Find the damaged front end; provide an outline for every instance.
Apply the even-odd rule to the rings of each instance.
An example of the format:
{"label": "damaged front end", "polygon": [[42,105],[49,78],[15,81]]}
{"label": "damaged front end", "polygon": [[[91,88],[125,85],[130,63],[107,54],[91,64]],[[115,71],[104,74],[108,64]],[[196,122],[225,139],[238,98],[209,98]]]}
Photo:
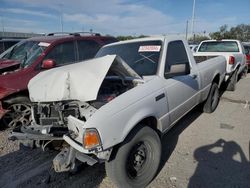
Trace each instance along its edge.
{"label": "damaged front end", "polygon": [[[65,140],[68,144],[73,139],[82,144],[76,144],[76,147],[82,146],[84,126],[82,123],[86,122],[100,108],[125,92],[144,82],[122,59],[114,55],[91,60],[86,62],[68,66],[44,72],[33,78],[29,84],[30,99],[34,102],[32,106],[32,123],[28,126],[24,126],[14,130],[9,139],[47,141],[46,143],[56,140]],[[89,164],[94,164],[93,160],[102,159],[106,160],[109,156],[110,151],[102,151],[101,147],[96,147],[95,151],[88,148],[90,152],[92,160],[84,154],[71,147],[62,151],[55,160],[55,164],[57,171],[65,171],[66,166],[70,166],[65,164],[70,162],[72,157]],[[78,126],[74,121],[82,122]],[[66,156],[62,160],[62,155]],[[72,144],[76,143],[73,140]],[[63,163],[64,165],[59,165]]]}
{"label": "damaged front end", "polygon": [[[86,120],[90,114],[96,110],[96,109],[88,104],[77,101],[64,101],[62,102],[54,102],[40,103],[36,103],[32,105],[32,121],[30,125],[15,128],[11,134],[10,139],[13,140],[41,140],[46,141],[59,140],[63,140],[62,136],[68,132],[67,121],[67,117],[71,115],[77,118]],[[83,110],[85,112],[85,116],[80,115]]]}

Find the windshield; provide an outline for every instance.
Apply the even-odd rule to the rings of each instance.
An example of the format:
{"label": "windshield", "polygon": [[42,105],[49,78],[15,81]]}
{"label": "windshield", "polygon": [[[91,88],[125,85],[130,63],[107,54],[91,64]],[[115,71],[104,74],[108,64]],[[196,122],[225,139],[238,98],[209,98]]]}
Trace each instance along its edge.
{"label": "windshield", "polygon": [[0,55],[0,58],[3,59],[17,60],[18,61],[21,63],[21,67],[26,67],[32,64],[41,54],[46,48],[45,46],[39,44],[41,43],[37,41],[22,41],[18,43],[14,46],[14,47],[7,50],[7,51]]}
{"label": "windshield", "polygon": [[156,74],[159,61],[162,44],[162,42],[160,41],[143,41],[141,42],[137,42],[121,44],[109,46],[100,49],[98,53],[97,52],[96,57],[101,57],[107,55],[117,55],[121,57],[138,75],[143,76],[150,75],[154,75]]}
{"label": "windshield", "polygon": [[212,42],[203,42],[200,47],[198,51],[201,52],[239,52],[239,50],[237,42],[231,41],[214,41]]}

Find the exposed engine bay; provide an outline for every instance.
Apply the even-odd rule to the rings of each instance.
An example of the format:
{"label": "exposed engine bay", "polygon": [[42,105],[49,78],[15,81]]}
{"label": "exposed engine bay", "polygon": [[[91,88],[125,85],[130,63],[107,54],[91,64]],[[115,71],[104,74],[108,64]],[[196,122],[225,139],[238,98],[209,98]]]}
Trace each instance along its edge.
{"label": "exposed engine bay", "polygon": [[[96,111],[104,105],[123,93],[131,89],[137,85],[137,84],[143,82],[132,78],[131,77],[125,78],[121,76],[106,76],[102,83],[98,93],[97,99],[93,101],[84,102],[75,100],[71,100],[55,102],[34,103],[32,107],[32,122],[30,126],[21,127],[21,132],[25,133],[40,134],[48,136],[46,140],[50,140],[49,138],[50,136],[52,140],[55,137],[61,137],[68,132],[67,121],[67,117],[71,115],[82,121],[86,122]],[[39,139],[39,137],[36,138]]]}

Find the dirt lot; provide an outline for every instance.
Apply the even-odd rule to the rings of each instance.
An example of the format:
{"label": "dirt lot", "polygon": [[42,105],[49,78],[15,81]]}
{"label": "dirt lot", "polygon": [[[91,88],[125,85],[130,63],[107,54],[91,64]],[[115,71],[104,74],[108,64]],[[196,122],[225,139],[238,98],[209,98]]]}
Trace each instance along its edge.
{"label": "dirt lot", "polygon": [[[169,132],[163,137],[163,151],[162,160],[159,172],[157,176],[148,187],[174,187],[181,188],[188,187],[192,188],[199,187],[235,187],[250,187],[250,165],[249,161],[250,149],[250,101],[250,83],[250,73],[246,78],[240,80],[237,86],[237,91],[233,92],[225,92],[217,109],[213,114],[203,114],[195,109],[188,114]],[[58,153],[54,151],[44,152],[38,149],[32,150],[19,149],[18,142],[7,141],[7,137],[10,130],[0,130],[0,187],[72,187],[115,187],[105,173],[104,165],[98,165],[83,168],[78,174],[74,175],[66,173],[55,173],[51,168],[51,162],[53,157]]]}

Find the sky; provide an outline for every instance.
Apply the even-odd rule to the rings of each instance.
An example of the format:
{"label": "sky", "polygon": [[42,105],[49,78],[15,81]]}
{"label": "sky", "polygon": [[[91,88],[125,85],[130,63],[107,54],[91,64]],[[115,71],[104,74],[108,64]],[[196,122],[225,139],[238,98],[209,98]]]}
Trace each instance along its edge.
{"label": "sky", "polygon": [[[69,32],[90,31],[90,28],[95,32],[117,36],[122,35],[130,35],[137,36],[142,34],[147,35],[170,34],[185,34],[188,20],[188,31],[191,32],[192,9],[194,0],[69,0],[0,0],[0,31],[27,32],[40,33],[61,32],[59,31]],[[197,34],[207,34],[218,30],[220,26],[226,24],[230,27],[240,24],[250,24],[250,0],[196,0],[195,9],[194,32]]]}

